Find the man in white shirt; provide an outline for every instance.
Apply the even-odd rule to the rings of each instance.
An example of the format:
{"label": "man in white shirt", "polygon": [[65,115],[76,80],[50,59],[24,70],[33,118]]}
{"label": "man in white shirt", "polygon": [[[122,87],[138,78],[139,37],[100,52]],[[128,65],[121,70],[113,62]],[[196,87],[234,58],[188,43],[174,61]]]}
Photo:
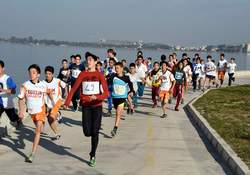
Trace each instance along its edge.
{"label": "man in white shirt", "polygon": [[0,119],[4,111],[11,122],[11,124],[15,124],[15,125],[18,130],[22,126],[22,122],[19,118],[15,110],[14,102],[13,101],[14,95],[16,92],[16,85],[11,76],[5,74],[5,65],[3,61],[1,59],[0,62]]}
{"label": "man in white shirt", "polygon": [[235,81],[235,76],[234,78],[235,71],[237,67],[236,63],[235,62],[235,58],[231,58],[229,63],[227,64],[228,72],[229,79],[228,86],[231,86],[232,81]]}
{"label": "man in white shirt", "polygon": [[206,79],[205,78],[204,88],[206,85],[208,81],[208,88],[210,88],[210,83],[216,78],[215,75],[216,70],[216,66],[212,61],[212,57],[213,56],[209,55],[207,57],[207,63],[205,65]]}
{"label": "man in white shirt", "polygon": [[167,104],[170,94],[172,94],[174,86],[175,86],[175,81],[176,83],[174,76],[168,69],[168,63],[166,62],[162,62],[162,72],[160,78],[159,76],[160,83],[161,81],[160,88],[159,97],[160,97],[162,105],[163,115],[162,114],[161,118],[166,118],[167,116],[166,112],[167,110]]}
{"label": "man in white shirt", "polygon": [[143,64],[143,56],[141,55],[140,54],[137,58],[137,60],[136,71],[139,77],[138,82],[137,80],[138,88],[137,93],[139,97],[142,97],[144,92],[145,85],[146,79],[146,75],[147,69],[146,65]]}
{"label": "man in white shirt", "polygon": [[134,96],[133,96],[131,100],[129,95],[128,98],[128,100],[132,105],[129,106],[133,106],[133,108],[132,109],[128,108],[127,113],[128,115],[129,113],[132,114],[134,113],[134,105],[135,107],[137,104],[137,93],[138,87],[137,82],[139,78],[137,73],[136,71],[136,67],[135,63],[131,63],[129,66],[129,73],[125,74],[128,76],[129,76],[130,81],[133,83],[133,88],[135,92]]}
{"label": "man in white shirt", "polygon": [[221,87],[224,81],[224,77],[226,72],[227,66],[227,62],[224,57],[225,57],[224,53],[221,53],[220,55],[220,59],[218,63],[218,78],[220,81],[220,85]]}

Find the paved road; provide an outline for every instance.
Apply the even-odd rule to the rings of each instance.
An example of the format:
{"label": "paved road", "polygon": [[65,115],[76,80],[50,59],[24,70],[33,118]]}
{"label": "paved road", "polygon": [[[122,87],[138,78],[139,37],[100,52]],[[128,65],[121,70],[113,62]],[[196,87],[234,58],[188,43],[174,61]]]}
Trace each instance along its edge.
{"label": "paved road", "polygon": [[[60,125],[62,136],[60,140],[54,142],[47,136],[43,136],[34,163],[30,164],[24,162],[24,156],[30,152],[33,138],[34,125],[29,118],[25,122],[25,126],[20,132],[13,133],[11,137],[7,138],[3,138],[0,142],[0,169],[2,175],[28,174],[56,174],[60,175],[67,174],[84,174],[126,175],[169,174],[175,174],[210,175],[231,174],[228,170],[214,152],[214,151],[199,132],[194,127],[185,113],[182,109],[179,112],[173,111],[174,105],[169,105],[168,118],[164,119],[158,117],[162,114],[160,108],[155,109],[151,109],[150,91],[147,90],[144,98],[139,101],[140,105],[133,116],[129,116],[125,115],[125,120],[121,122],[119,133],[116,138],[110,139],[110,132],[114,123],[114,118],[104,117],[97,156],[97,168],[91,168],[86,164],[89,158],[88,154],[90,149],[90,139],[83,136],[81,125],[81,112],[63,111],[64,123]],[[186,96],[185,103],[198,96],[202,92],[189,92]],[[51,131],[46,124],[45,132],[51,135]],[[242,79],[238,83],[249,81],[249,79]]]}

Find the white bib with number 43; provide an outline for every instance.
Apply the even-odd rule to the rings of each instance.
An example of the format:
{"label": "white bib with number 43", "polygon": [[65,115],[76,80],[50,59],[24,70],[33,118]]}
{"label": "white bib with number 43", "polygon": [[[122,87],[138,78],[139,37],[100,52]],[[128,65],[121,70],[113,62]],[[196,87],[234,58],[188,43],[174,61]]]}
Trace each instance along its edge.
{"label": "white bib with number 43", "polygon": [[94,82],[83,82],[82,85],[83,94],[86,95],[95,95],[100,94],[100,83],[96,81],[92,81]]}

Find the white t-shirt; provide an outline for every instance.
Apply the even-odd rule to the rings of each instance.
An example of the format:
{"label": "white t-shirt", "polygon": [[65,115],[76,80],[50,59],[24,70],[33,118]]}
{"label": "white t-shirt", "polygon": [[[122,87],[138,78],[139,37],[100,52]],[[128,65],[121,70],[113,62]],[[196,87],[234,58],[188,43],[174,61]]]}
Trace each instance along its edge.
{"label": "white t-shirt", "polygon": [[31,81],[27,81],[22,85],[19,96],[18,97],[22,99],[25,98],[26,100],[27,107],[29,115],[30,114],[36,114],[42,112],[42,109],[45,104],[45,95],[47,92],[47,87],[43,80],[37,83],[32,83]]}
{"label": "white t-shirt", "polygon": [[184,73],[185,71],[187,82],[190,82],[192,79],[192,71],[190,66],[188,65],[186,65],[183,69]]}
{"label": "white t-shirt", "polygon": [[225,66],[227,63],[228,62],[224,59],[225,60],[219,60],[218,65],[218,71],[225,71]]}
{"label": "white t-shirt", "polygon": [[139,77],[138,82],[142,82],[141,78],[145,78],[146,76],[147,69],[146,65],[142,64],[140,66],[136,66],[136,71]]}
{"label": "white t-shirt", "polygon": [[235,73],[235,70],[237,66],[236,63],[228,63],[227,68],[228,66],[228,73],[231,74],[231,73]]}
{"label": "white t-shirt", "polygon": [[174,75],[169,71],[168,70],[164,73],[162,73],[163,78],[161,82],[160,89],[161,90],[165,91],[169,91],[171,87],[172,83],[172,81],[176,80],[174,79]]}
{"label": "white t-shirt", "polygon": [[197,64],[195,64],[194,69],[194,73],[197,74],[201,74],[202,65],[199,63]]}
{"label": "white t-shirt", "polygon": [[199,75],[200,78],[204,78],[205,76],[205,65],[203,64],[201,64],[201,71]]}
{"label": "white t-shirt", "polygon": [[129,76],[130,80],[133,84],[133,88],[136,93],[138,89],[137,81],[138,82],[139,77],[137,73],[133,74],[133,75],[130,73],[128,73],[127,76]]}
{"label": "white t-shirt", "polygon": [[0,78],[0,104],[3,108],[7,109],[14,108],[13,98],[13,94],[6,94],[8,93],[1,91],[3,90],[12,89],[16,89],[16,85],[13,81],[11,77],[5,74],[1,77]]}
{"label": "white t-shirt", "polygon": [[62,100],[62,92],[61,88],[65,88],[66,87],[66,83],[65,83],[59,79],[55,78],[52,78],[54,79],[50,82],[44,81],[45,85],[46,83],[47,89],[48,91],[52,93],[53,100],[52,102],[48,95],[45,96],[45,102],[47,105],[49,109],[53,108],[54,105],[60,100]]}
{"label": "white t-shirt", "polygon": [[207,62],[205,65],[205,67],[206,75],[215,76],[216,74],[216,65],[212,62]]}

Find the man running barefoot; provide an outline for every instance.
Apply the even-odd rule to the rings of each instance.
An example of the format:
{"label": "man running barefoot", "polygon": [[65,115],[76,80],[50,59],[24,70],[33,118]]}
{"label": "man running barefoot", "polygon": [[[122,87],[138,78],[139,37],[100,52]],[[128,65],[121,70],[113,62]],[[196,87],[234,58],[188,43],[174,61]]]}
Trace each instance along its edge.
{"label": "man running barefoot", "polygon": [[[128,76],[124,75],[123,70],[123,66],[121,62],[119,62],[115,64],[115,66],[116,74],[111,77],[109,81],[109,86],[110,84],[113,90],[112,91],[113,104],[116,111],[116,114],[115,125],[112,131],[111,130],[111,134],[113,137],[117,134],[117,130],[119,125],[120,119],[122,115],[124,108],[124,104],[129,95],[129,99],[131,100],[133,95],[135,94],[134,92],[133,85]],[[132,102],[130,100],[129,104],[130,106]],[[129,108],[133,110],[131,106]]]}
{"label": "man running barefoot", "polygon": [[162,74],[159,79],[159,81],[161,81],[159,97],[160,97],[162,106],[163,114],[161,117],[162,118],[166,118],[167,116],[166,112],[167,108],[167,106],[169,95],[170,94],[173,92],[173,89],[175,85],[175,80],[173,75],[168,69],[168,63],[166,62],[162,62]]}
{"label": "man running barefoot", "polygon": [[52,98],[47,89],[46,84],[42,81],[39,80],[40,75],[41,71],[39,66],[35,64],[29,66],[28,70],[30,79],[23,84],[20,89],[20,94],[18,95],[19,101],[19,116],[22,120],[24,118],[25,108],[25,103],[27,106],[28,112],[31,116],[36,128],[35,131],[35,135],[32,148],[32,152],[31,153],[28,157],[26,161],[30,163],[32,163],[40,140],[40,135],[44,126],[46,116],[45,97],[46,94],[50,96],[50,98]]}
{"label": "man running barefoot", "polygon": [[45,69],[45,76],[46,78],[44,82],[46,85],[48,90],[51,94],[53,99],[51,100],[47,95],[45,99],[46,105],[48,109],[48,113],[47,118],[48,118],[48,122],[55,135],[55,136],[50,139],[54,140],[58,140],[61,136],[59,133],[59,131],[57,125],[57,118],[59,115],[59,110],[62,104],[62,90],[60,89],[65,89],[66,87],[66,83],[65,83],[59,79],[55,78],[54,75],[54,68],[51,66],[47,66]]}
{"label": "man running barefoot", "polygon": [[80,73],[80,74],[70,92],[65,102],[64,107],[66,108],[69,106],[71,99],[76,91],[80,86],[80,103],[82,106],[82,124],[84,135],[87,137],[91,137],[91,145],[90,160],[89,164],[92,168],[96,166],[96,152],[99,140],[99,132],[101,124],[102,116],[102,101],[108,97],[108,89],[106,81],[103,74],[96,70],[97,56],[86,51],[85,57],[87,62],[87,70]]}

